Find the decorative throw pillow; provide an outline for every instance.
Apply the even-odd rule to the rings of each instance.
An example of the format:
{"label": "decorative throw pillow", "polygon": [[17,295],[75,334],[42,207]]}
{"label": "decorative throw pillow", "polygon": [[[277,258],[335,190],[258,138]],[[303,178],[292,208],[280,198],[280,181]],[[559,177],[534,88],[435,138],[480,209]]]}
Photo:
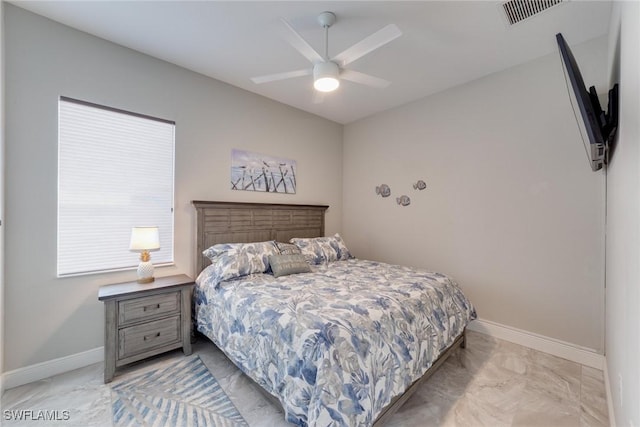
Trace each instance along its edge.
{"label": "decorative throw pillow", "polygon": [[279,250],[280,254],[286,255],[289,254],[301,254],[301,252],[299,248],[295,245],[290,243],[276,242],[275,243],[276,245]]}
{"label": "decorative throw pillow", "polygon": [[269,261],[274,277],[278,277],[293,274],[310,272],[312,270],[302,254],[280,254],[278,255],[273,255],[269,256]]}

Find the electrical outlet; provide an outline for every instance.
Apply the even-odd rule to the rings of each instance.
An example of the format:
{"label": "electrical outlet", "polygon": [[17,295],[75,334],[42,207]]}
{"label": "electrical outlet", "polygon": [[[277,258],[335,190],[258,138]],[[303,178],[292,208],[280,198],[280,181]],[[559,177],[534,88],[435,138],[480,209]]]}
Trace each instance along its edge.
{"label": "electrical outlet", "polygon": [[622,378],[621,374],[618,374],[618,396],[620,401],[620,405],[622,408],[623,404],[623,385]]}

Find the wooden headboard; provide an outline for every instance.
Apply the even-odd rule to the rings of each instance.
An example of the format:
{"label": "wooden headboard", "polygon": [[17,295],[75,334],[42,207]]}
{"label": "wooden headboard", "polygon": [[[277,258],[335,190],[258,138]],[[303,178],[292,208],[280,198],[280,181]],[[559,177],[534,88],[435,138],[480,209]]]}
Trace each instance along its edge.
{"label": "wooden headboard", "polygon": [[196,242],[196,276],[211,262],[206,257],[202,255],[202,251],[215,244],[222,243],[245,243],[272,240],[287,242],[293,237],[319,237],[324,236],[325,211],[329,207],[325,205],[262,204],[257,203],[223,202],[213,201],[192,201],[197,213]]}

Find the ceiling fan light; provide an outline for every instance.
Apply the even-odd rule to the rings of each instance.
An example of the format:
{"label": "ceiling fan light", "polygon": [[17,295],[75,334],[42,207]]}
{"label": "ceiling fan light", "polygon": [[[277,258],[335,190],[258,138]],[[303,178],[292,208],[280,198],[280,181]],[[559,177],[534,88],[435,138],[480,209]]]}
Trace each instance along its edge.
{"label": "ceiling fan light", "polygon": [[339,75],[339,69],[336,63],[330,62],[326,62],[322,63],[319,63],[314,66],[314,88],[319,91],[324,92],[330,92],[337,89],[340,84],[338,77]]}
{"label": "ceiling fan light", "polygon": [[339,80],[332,77],[323,77],[314,81],[314,88],[319,91],[324,92],[330,92],[336,90],[339,86]]}

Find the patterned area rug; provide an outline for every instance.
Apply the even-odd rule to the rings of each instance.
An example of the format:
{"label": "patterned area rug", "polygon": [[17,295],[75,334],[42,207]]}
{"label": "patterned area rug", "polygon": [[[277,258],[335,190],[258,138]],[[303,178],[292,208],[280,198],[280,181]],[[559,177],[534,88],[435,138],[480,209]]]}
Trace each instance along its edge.
{"label": "patterned area rug", "polygon": [[126,378],[112,386],[112,409],[114,426],[119,427],[139,426],[204,427],[221,426],[245,427],[249,426],[198,356],[183,359],[164,368],[153,370],[132,378]]}

